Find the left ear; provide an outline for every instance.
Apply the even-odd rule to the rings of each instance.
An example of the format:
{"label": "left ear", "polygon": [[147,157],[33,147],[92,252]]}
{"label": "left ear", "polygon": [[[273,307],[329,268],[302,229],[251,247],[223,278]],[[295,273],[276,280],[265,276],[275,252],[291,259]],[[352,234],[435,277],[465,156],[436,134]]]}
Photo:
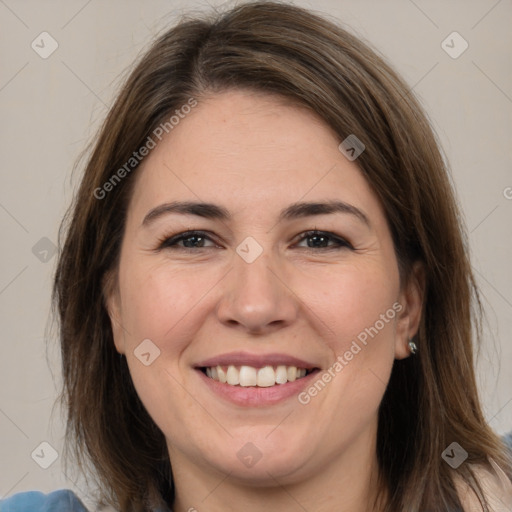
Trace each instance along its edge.
{"label": "left ear", "polygon": [[425,289],[425,270],[422,262],[418,261],[413,264],[412,269],[406,283],[403,285],[399,295],[398,301],[402,308],[397,316],[395,346],[395,359],[403,359],[409,356],[411,352],[408,345],[409,340],[415,336],[418,330],[421,319]]}

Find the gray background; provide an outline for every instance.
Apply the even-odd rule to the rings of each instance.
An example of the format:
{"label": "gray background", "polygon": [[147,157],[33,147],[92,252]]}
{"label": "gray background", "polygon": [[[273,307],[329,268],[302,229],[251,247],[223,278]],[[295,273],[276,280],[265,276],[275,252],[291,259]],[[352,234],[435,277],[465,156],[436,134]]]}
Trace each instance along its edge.
{"label": "gray background", "polygon": [[[1,343],[0,372],[0,497],[26,490],[38,489],[46,492],[62,487],[71,488],[84,498],[84,484],[65,477],[61,464],[63,421],[58,409],[51,410],[60,384],[60,360],[54,334],[47,334],[51,280],[56,261],[51,248],[56,243],[59,223],[81,173],[72,173],[74,162],[96,131],[114,97],[122,74],[143,48],[184,11],[229,6],[234,2],[176,1],[42,1],[0,0],[0,107],[2,112],[0,214],[1,243],[0,285]],[[384,1],[354,0],[325,0],[295,3],[329,14],[378,48],[409,83],[426,108],[450,162],[454,179],[467,224],[473,262],[489,319],[478,364],[480,387],[487,420],[499,434],[512,429],[512,348],[509,335],[512,330],[512,272],[510,264],[512,241],[512,158],[511,147],[512,121],[512,2],[508,0],[449,1],[403,0]],[[440,43],[456,30],[470,45],[456,60],[445,52]],[[49,32],[59,45],[54,53],[44,60],[30,45],[44,31]],[[42,469],[30,455],[41,463],[50,461],[48,448],[38,448],[41,442],[48,442],[60,455],[48,469]],[[47,338],[50,342],[49,361],[45,351]]]}

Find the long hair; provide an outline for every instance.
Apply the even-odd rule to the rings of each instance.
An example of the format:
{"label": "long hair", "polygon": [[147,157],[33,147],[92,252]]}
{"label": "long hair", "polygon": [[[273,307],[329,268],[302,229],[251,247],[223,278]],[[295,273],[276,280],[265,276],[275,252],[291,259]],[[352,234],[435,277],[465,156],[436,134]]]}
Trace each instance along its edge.
{"label": "long hair", "polygon": [[[353,133],[367,146],[356,163],[383,206],[393,239],[402,283],[409,278],[413,262],[422,261],[426,272],[426,292],[421,324],[415,340],[420,349],[416,356],[395,362],[378,415],[377,456],[383,483],[389,494],[387,512],[454,511],[461,507],[454,485],[455,472],[474,488],[479,486],[469,468],[472,463],[488,466],[491,458],[511,476],[511,468],[502,442],[486,423],[479,402],[472,356],[481,336],[481,305],[468,257],[467,239],[443,154],[427,118],[411,90],[375,50],[333,22],[310,11],[291,5],[265,1],[245,3],[224,13],[185,18],[157,39],[128,76],[95,140],[78,191],[61,227],[62,244],[52,296],[59,320],[64,384],[60,399],[67,413],[66,448],[82,470],[94,473],[103,499],[123,512],[149,509],[174,500],[171,463],[163,436],[136,394],[125,359],[117,355],[105,302],[108,277],[117,266],[128,205],[138,164],[129,160],[162,122],[191,100],[231,89],[253,90],[279,96],[316,113],[342,140]],[[468,452],[468,461],[455,471],[441,459],[441,454],[454,440]]]}

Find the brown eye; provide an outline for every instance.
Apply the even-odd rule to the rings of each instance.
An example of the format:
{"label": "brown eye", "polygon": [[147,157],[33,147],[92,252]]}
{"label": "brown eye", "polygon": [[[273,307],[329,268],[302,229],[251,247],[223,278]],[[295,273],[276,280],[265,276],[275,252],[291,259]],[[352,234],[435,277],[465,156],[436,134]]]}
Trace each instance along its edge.
{"label": "brown eye", "polygon": [[212,241],[210,237],[206,233],[198,231],[189,231],[164,239],[159,246],[160,249],[168,248],[189,249],[201,249],[215,246],[215,244],[211,246],[205,246],[206,241]]}
{"label": "brown eye", "polygon": [[[300,242],[307,240],[308,244],[306,248],[311,249],[325,249],[329,250],[334,249],[348,248],[353,249],[352,245],[348,242],[342,238],[338,236],[328,232],[318,231],[314,230],[312,231],[305,232],[299,241]],[[329,245],[329,242],[334,242],[334,245]],[[309,242],[311,239],[311,243]]]}

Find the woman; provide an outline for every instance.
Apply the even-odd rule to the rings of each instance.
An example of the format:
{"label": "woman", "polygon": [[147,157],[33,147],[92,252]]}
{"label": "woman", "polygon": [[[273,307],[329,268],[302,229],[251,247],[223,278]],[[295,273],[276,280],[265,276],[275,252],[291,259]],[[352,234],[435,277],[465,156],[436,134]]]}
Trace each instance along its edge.
{"label": "woman", "polygon": [[[91,461],[104,502],[121,511],[264,510],[423,512],[512,510],[512,465],[504,443],[486,424],[479,401],[473,366],[473,342],[478,340],[479,302],[457,207],[440,150],[424,114],[405,83],[377,54],[349,33],[304,9],[270,2],[247,3],[213,20],[185,20],[158,39],[129,77],[101,129],[68,220],[66,236],[55,279],[54,296],[60,318],[65,389],[62,398],[68,412],[67,440],[82,468]],[[30,494],[32,510],[51,499],[74,499],[67,492],[58,497]],[[80,508],[76,499],[65,506]]]}

